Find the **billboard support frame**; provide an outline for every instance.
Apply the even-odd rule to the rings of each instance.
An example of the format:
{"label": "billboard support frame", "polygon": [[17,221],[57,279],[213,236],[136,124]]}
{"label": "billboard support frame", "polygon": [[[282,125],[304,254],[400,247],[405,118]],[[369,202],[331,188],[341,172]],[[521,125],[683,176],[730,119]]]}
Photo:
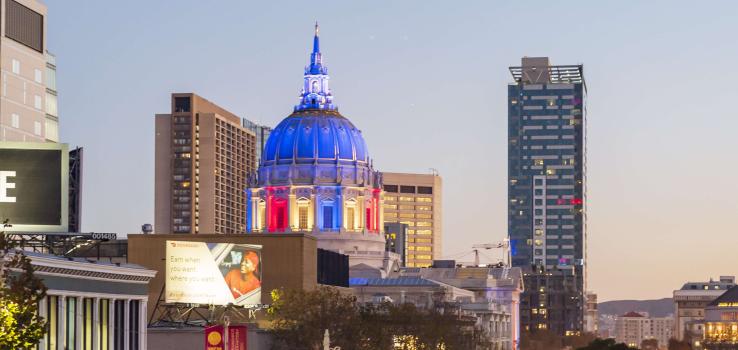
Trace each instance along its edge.
{"label": "billboard support frame", "polygon": [[164,296],[166,285],[163,284],[147,326],[151,328],[163,327],[167,328],[171,327],[182,328],[187,326],[204,328],[213,325],[223,324],[227,318],[231,323],[246,323],[253,321],[249,315],[248,310],[262,308],[250,308],[231,304],[223,306],[219,305],[190,304],[180,303],[166,303]]}

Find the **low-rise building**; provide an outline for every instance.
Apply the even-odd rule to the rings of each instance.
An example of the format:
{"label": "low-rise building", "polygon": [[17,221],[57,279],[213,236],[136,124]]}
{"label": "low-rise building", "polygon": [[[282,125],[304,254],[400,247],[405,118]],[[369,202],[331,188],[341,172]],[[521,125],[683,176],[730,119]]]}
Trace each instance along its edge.
{"label": "low-rise building", "polygon": [[621,342],[636,348],[640,347],[644,340],[654,339],[658,341],[659,348],[665,349],[669,340],[672,336],[673,322],[673,317],[649,317],[647,313],[638,313],[632,311],[616,318],[615,327],[615,338],[617,342]]}
{"label": "low-rise building", "polygon": [[37,349],[50,350],[75,349],[147,349],[147,306],[149,283],[157,273],[137,265],[125,264],[94,263],[83,259],[61,257],[43,253],[26,252],[30,258],[36,275],[41,278],[48,289],[47,296],[39,305],[39,313],[48,323],[47,333],[39,344]]}
{"label": "low-rise building", "polygon": [[598,316],[599,318],[597,307],[597,294],[591,292],[587,292],[585,296],[585,308],[584,331],[593,334],[597,334],[599,329],[598,324]]}
{"label": "low-rise building", "polygon": [[674,337],[679,340],[688,340],[693,342],[698,341],[703,337],[704,327],[703,328],[705,308],[714,300],[720,296],[727,290],[735,285],[735,276],[721,276],[717,282],[712,279],[706,282],[686,282],[680,289],[673,292],[673,298],[675,306],[674,321]]}

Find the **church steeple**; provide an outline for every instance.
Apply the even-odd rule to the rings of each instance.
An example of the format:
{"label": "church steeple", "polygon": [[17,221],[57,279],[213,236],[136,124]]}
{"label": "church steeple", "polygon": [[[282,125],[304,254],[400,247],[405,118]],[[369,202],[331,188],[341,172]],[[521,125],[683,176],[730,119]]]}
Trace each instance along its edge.
{"label": "church steeple", "polygon": [[313,41],[313,49],[310,55],[310,64],[305,68],[304,83],[300,98],[300,104],[294,107],[296,111],[310,109],[319,109],[334,110],[337,108],[333,104],[333,97],[328,85],[329,78],[327,68],[323,64],[320,49],[319,26],[316,20]]}

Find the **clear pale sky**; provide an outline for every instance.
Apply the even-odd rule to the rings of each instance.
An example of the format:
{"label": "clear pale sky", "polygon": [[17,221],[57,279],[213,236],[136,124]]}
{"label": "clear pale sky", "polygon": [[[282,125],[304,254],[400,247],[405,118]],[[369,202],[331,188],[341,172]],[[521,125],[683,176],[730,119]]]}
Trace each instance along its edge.
{"label": "clear pale sky", "polygon": [[362,130],[379,171],[426,172],[437,168],[444,180],[444,254],[470,251],[472,244],[498,241],[506,237],[506,86],[512,80],[506,67],[519,64],[520,56],[549,56],[554,64],[584,64],[588,91],[588,168],[589,288],[599,294],[600,300],[666,298],[686,281],[738,273],[738,154],[738,108],[738,44],[738,2],[730,1],[555,1],[132,1],[48,1],[48,48],[57,55],[61,140],[85,147],[83,230],[101,232],[138,232],[142,223],[153,223],[154,160],[154,113],[168,112],[171,92],[195,92],[239,115],[273,126],[290,113],[297,99],[311,43],[313,21],[321,21],[321,48],[331,76],[334,95],[341,112]]}

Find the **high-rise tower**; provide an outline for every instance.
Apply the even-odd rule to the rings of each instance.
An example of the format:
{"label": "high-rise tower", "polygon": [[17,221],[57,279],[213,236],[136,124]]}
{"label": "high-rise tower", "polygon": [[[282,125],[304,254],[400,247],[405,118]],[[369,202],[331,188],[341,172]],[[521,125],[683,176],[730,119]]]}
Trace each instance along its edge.
{"label": "high-rise tower", "polygon": [[583,327],[584,293],[586,286],[586,204],[585,102],[586,90],[582,65],[551,66],[547,57],[523,57],[521,67],[509,67],[515,82],[508,86],[508,229],[510,240],[512,265],[524,268],[526,289],[521,301],[521,322],[524,329],[547,329],[563,335],[579,333]]}

